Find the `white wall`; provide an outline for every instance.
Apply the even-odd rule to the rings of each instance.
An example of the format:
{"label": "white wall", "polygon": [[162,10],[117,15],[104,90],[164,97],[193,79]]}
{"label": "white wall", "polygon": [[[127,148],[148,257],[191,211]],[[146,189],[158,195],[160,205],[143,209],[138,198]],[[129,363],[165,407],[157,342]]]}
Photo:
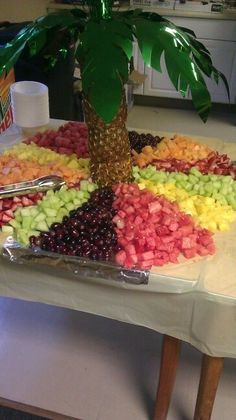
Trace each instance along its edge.
{"label": "white wall", "polygon": [[28,20],[32,20],[42,15],[46,14],[46,7],[49,2],[48,0],[0,0],[0,22],[2,21],[19,22]]}

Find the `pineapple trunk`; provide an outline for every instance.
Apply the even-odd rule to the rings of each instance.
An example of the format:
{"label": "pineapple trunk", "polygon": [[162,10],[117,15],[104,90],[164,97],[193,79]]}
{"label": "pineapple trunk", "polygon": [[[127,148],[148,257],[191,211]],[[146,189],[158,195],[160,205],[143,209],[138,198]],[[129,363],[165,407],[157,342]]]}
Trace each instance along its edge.
{"label": "pineapple trunk", "polygon": [[99,117],[86,99],[84,99],[84,107],[85,119],[88,126],[90,163],[90,168],[92,179],[100,186],[110,186],[119,182],[130,182],[132,170],[130,147],[128,133],[125,125],[127,114],[127,106],[124,94],[121,105],[116,116],[111,123],[107,124]]}

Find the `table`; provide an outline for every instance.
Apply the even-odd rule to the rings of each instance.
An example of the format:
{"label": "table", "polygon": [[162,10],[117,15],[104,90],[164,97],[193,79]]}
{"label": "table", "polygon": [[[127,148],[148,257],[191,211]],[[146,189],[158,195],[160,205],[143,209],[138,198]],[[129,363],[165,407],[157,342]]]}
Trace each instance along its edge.
{"label": "table", "polygon": [[[44,267],[21,266],[12,263],[1,257],[0,274],[0,295],[74,309],[150,328],[164,334],[161,369],[154,419],[162,420],[166,418],[177,367],[181,341],[185,341],[191,344],[203,353],[203,360],[201,378],[194,420],[205,420],[210,418],[217,386],[223,364],[223,357],[231,357],[236,358],[236,294],[235,265],[236,247],[236,224],[229,232],[215,235],[218,251],[215,256],[190,262],[183,262],[177,266],[167,267],[152,271],[150,277],[148,285],[134,285],[113,281],[103,278],[80,278],[75,274]],[[228,152],[233,160],[236,156],[236,145],[225,143],[218,139],[198,138],[198,141],[205,142],[221,152]],[[19,141],[21,136],[15,134],[10,137],[11,143]],[[2,149],[7,141],[7,135],[2,140]]]}

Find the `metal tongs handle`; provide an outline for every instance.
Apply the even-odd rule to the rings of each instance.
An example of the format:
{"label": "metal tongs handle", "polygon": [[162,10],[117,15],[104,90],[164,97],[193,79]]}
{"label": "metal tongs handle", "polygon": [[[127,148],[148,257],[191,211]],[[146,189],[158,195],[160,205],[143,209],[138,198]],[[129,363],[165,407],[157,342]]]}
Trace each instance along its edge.
{"label": "metal tongs handle", "polygon": [[35,179],[35,180],[6,185],[4,186],[0,186],[0,199],[13,197],[26,194],[30,194],[38,192],[43,192],[51,189],[53,190],[58,189],[62,186],[65,185],[65,181],[60,177],[56,175],[47,176]]}

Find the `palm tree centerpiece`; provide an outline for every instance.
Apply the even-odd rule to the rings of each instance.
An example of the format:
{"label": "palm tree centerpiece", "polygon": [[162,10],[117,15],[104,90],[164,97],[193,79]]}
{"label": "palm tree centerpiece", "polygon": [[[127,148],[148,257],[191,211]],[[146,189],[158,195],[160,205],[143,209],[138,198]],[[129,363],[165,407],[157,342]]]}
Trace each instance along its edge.
{"label": "palm tree centerpiece", "polygon": [[[113,0],[86,0],[88,11],[75,8],[54,13],[39,18],[24,28],[11,43],[0,49],[0,73],[7,71],[14,65],[22,51],[27,44],[31,55],[38,54],[50,39],[57,36],[61,32],[70,32],[78,42],[75,51],[75,56],[80,66],[84,101],[85,118],[88,126],[89,138],[90,168],[93,180],[101,186],[113,184],[119,182],[128,182],[131,178],[131,157],[128,134],[126,127],[127,108],[124,91],[124,85],[128,82],[129,72],[129,64],[133,54],[133,42],[137,41],[144,62],[156,70],[161,72],[161,59],[163,55],[171,82],[184,98],[190,90],[194,105],[201,118],[206,121],[211,105],[210,96],[203,75],[214,79],[217,84],[221,77],[228,89],[227,83],[224,76],[213,65],[209,52],[196,38],[195,34],[191,30],[177,26],[156,13],[143,12],[139,9],[124,11],[113,11]],[[62,40],[56,51],[51,52],[51,63],[55,62],[56,54],[65,53],[65,47]]]}

